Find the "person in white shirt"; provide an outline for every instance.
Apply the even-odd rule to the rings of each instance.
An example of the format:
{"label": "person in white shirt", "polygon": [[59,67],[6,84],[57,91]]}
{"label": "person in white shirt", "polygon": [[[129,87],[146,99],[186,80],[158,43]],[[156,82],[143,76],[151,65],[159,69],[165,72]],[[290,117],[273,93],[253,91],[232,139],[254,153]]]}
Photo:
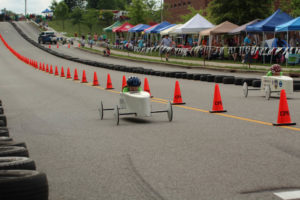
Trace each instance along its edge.
{"label": "person in white shirt", "polygon": [[[162,39],[161,44],[163,46],[167,47],[171,47],[172,41],[168,36],[169,35],[164,35],[166,36]],[[168,61],[169,56],[169,52],[166,52],[165,57],[166,55],[166,61]]]}

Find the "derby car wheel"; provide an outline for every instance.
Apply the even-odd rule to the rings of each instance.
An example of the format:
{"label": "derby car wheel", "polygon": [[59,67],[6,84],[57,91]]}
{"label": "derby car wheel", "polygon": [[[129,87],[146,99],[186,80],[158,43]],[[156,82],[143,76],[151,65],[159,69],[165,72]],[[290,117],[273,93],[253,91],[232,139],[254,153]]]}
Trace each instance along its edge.
{"label": "derby car wheel", "polygon": [[169,121],[171,122],[173,118],[173,110],[171,102],[169,102],[167,108],[167,112]]}
{"label": "derby car wheel", "polygon": [[103,119],[103,104],[101,100],[100,105],[98,109],[100,118],[102,121]]}
{"label": "derby car wheel", "polygon": [[268,100],[269,100],[271,95],[271,91],[270,86],[266,86],[265,89],[265,99]]}
{"label": "derby car wheel", "polygon": [[116,125],[119,125],[119,109],[117,105],[116,105],[114,109],[114,114]]}
{"label": "derby car wheel", "polygon": [[247,98],[248,94],[248,86],[247,82],[244,82],[243,87],[243,93],[245,98]]}

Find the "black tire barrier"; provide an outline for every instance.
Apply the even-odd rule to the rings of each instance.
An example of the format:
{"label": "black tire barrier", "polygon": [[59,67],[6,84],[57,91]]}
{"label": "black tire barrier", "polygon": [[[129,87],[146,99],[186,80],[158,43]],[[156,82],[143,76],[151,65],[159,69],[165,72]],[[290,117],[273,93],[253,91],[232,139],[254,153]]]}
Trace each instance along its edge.
{"label": "black tire barrier", "polygon": [[237,85],[243,85],[243,80],[246,78],[240,77],[235,77],[235,79],[234,84]]}
{"label": "black tire barrier", "polygon": [[11,170],[15,169],[22,170],[36,170],[36,166],[34,161],[32,159],[25,157],[0,157],[0,170]]}
{"label": "black tire barrier", "polygon": [[49,192],[47,177],[45,173],[41,173],[37,171],[29,170],[0,170],[0,199],[3,200],[48,200]]}
{"label": "black tire barrier", "polygon": [[201,74],[194,74],[194,76],[193,80],[200,80]]}
{"label": "black tire barrier", "polygon": [[182,75],[184,74],[180,73],[176,73],[175,76],[175,78],[182,78]]}
{"label": "black tire barrier", "polygon": [[165,71],[161,71],[160,76],[163,77],[165,76],[166,72]]}
{"label": "black tire barrier", "polygon": [[293,86],[293,88],[295,91],[300,90],[300,83],[294,83]]}
{"label": "black tire barrier", "polygon": [[261,87],[261,80],[253,80],[252,85],[254,87],[258,87],[256,88]]}
{"label": "black tire barrier", "polygon": [[5,131],[9,132],[8,128],[6,127],[0,127],[0,131]]}
{"label": "black tire barrier", "polygon": [[246,82],[248,85],[248,86],[252,86],[252,84],[253,80],[257,80],[258,79],[250,78],[247,78],[243,79],[242,83]]}
{"label": "black tire barrier", "polygon": [[202,74],[200,78],[201,81],[207,81],[207,77],[211,74]]}
{"label": "black tire barrier", "polygon": [[9,157],[16,156],[25,157],[29,157],[29,153],[27,149],[23,147],[15,146],[0,146],[0,157]]}
{"label": "black tire barrier", "polygon": [[9,132],[4,130],[0,130],[0,137],[9,137]]}
{"label": "black tire barrier", "polygon": [[170,72],[166,72],[165,75],[166,77],[170,77]]}
{"label": "black tire barrier", "polygon": [[182,78],[185,79],[187,79],[187,73],[183,73],[185,74],[182,74]]}
{"label": "black tire barrier", "polygon": [[0,115],[0,126],[5,127],[7,126],[7,120],[5,115]]}
{"label": "black tire barrier", "polygon": [[25,142],[21,142],[7,141],[0,141],[0,146],[15,146],[27,148],[27,146]]}
{"label": "black tire barrier", "polygon": [[2,106],[2,100],[0,100],[0,106]]}
{"label": "black tire barrier", "polygon": [[12,141],[14,140],[10,137],[6,136],[0,136],[0,141]]}
{"label": "black tire barrier", "polygon": [[217,83],[222,83],[223,81],[224,76],[222,75],[216,75],[214,79],[214,82]]}
{"label": "black tire barrier", "polygon": [[193,80],[194,78],[194,74],[187,74],[187,79],[189,80]]}
{"label": "black tire barrier", "polygon": [[0,106],[0,114],[4,114],[4,110],[2,106]]}
{"label": "black tire barrier", "polygon": [[170,75],[171,78],[175,78],[176,74],[176,72],[171,72]]}
{"label": "black tire barrier", "polygon": [[210,82],[214,82],[215,76],[213,75],[208,75],[207,77],[207,81]]}
{"label": "black tire barrier", "polygon": [[223,83],[226,84],[234,84],[235,78],[233,77],[228,76],[230,77],[224,77],[223,79]]}

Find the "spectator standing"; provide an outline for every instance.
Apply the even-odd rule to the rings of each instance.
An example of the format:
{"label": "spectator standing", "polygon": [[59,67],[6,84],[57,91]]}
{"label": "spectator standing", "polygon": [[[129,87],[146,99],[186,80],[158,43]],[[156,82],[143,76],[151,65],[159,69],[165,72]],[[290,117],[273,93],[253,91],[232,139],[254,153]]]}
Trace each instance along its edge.
{"label": "spectator standing", "polygon": [[[161,44],[162,46],[167,47],[171,47],[172,41],[169,37],[168,35],[164,35],[166,36],[162,39]],[[168,61],[169,57],[169,52],[167,51],[165,55],[166,57],[166,61]]]}

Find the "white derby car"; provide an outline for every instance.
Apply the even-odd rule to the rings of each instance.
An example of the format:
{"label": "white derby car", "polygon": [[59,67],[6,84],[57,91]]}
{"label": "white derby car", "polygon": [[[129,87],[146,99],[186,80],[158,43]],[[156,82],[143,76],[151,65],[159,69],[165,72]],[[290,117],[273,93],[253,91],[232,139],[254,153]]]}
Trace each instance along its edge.
{"label": "white derby car", "polygon": [[117,105],[113,108],[104,109],[102,101],[101,100],[100,107],[98,108],[101,121],[103,119],[104,111],[106,111],[113,110],[115,119],[117,126],[119,123],[119,116],[122,115],[134,115],[138,117],[148,117],[152,116],[152,113],[167,113],[168,119],[170,121],[172,121],[173,117],[173,111],[172,106],[170,102],[168,102],[167,108],[166,110],[156,111],[152,111],[151,109],[150,98],[150,94],[147,92],[141,91],[138,91],[134,92],[128,92],[122,93],[120,94],[119,105]]}
{"label": "white derby car", "polygon": [[271,96],[272,93],[274,93],[278,95],[280,95],[281,90],[283,89],[285,90],[287,95],[292,95],[293,93],[293,80],[291,77],[285,76],[262,76],[261,79],[261,85],[260,89],[248,88],[248,84],[245,82],[244,81],[243,88],[243,92],[245,97],[249,96],[248,95],[248,91],[251,90],[260,90],[262,94],[263,92],[264,94],[266,99],[269,100]]}

